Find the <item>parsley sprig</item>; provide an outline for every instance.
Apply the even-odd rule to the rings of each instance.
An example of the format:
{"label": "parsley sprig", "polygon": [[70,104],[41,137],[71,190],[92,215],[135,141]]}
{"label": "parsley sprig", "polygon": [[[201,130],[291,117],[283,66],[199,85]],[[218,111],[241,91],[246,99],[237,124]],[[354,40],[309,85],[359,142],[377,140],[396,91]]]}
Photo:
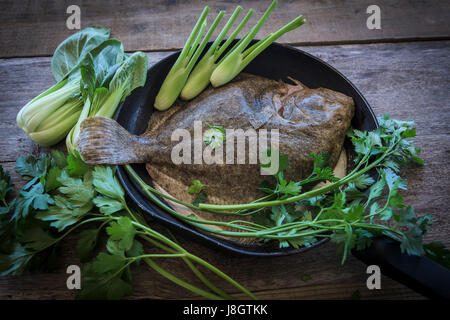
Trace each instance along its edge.
{"label": "parsley sprig", "polygon": [[[70,233],[79,230],[76,254],[83,264],[82,271],[82,285],[77,297],[81,299],[119,299],[132,293],[132,270],[143,263],[164,277],[185,288],[203,297],[211,299],[232,299],[233,297],[215,285],[197,267],[202,266],[227,282],[252,299],[256,298],[251,292],[224,273],[204,260],[187,251],[174,240],[150,228],[139,210],[129,206],[124,193],[113,168],[105,166],[90,166],[84,163],[77,153],[66,156],[61,151],[52,151],[51,155],[43,154],[37,159],[31,156],[18,158],[16,165],[16,171],[29,181],[9,204],[6,198],[14,191],[8,174],[0,167],[0,200],[2,204],[0,211],[0,275],[19,275],[25,271],[43,267],[51,269],[56,258],[59,243]],[[191,283],[164,269],[157,261],[161,259],[182,259],[197,278],[203,283],[203,287]],[[104,232],[108,238],[105,249],[97,254],[99,239]],[[146,249],[151,249],[151,253],[146,253]]]}
{"label": "parsley sprig", "polygon": [[[286,181],[283,171],[290,166],[286,155],[280,155],[279,164],[280,169],[274,176],[273,182],[264,183],[260,188],[267,195],[250,203],[227,205],[217,205],[202,203],[195,205],[183,202],[163,194],[143,182],[130,166],[125,166],[128,172],[141,188],[155,203],[168,212],[199,229],[223,236],[256,238],[264,242],[277,241],[281,247],[294,246],[292,247],[309,246],[323,238],[330,238],[342,253],[342,264],[352,249],[361,250],[370,245],[374,236],[387,236],[400,242],[402,250],[411,255],[421,255],[425,253],[422,239],[431,224],[431,215],[417,217],[412,206],[405,204],[399,190],[406,189],[407,182],[398,175],[400,168],[412,164],[423,165],[423,160],[419,158],[420,151],[409,138],[413,138],[416,134],[413,121],[403,121],[391,119],[386,115],[377,119],[380,127],[373,131],[362,131],[350,128],[347,135],[354,147],[355,156],[353,169],[344,178],[336,178],[328,164],[327,154],[310,155],[314,160],[314,169],[306,179],[299,181]],[[228,222],[200,219],[194,215],[186,216],[178,213],[160,199],[161,196],[195,210],[238,216],[251,214],[253,222],[238,219]],[[329,182],[318,188],[311,188],[320,181]],[[227,228],[222,230],[211,226],[219,226]],[[230,232],[229,227],[237,230]]]}

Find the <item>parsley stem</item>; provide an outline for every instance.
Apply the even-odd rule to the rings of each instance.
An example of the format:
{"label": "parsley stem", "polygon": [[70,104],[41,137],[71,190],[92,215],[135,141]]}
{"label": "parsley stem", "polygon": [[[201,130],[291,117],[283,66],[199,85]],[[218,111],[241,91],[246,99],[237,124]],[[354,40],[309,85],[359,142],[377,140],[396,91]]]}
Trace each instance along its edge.
{"label": "parsley stem", "polygon": [[145,254],[137,256],[129,257],[125,258],[128,260],[130,260],[130,259],[134,261],[139,259],[150,258],[177,258],[184,257],[187,255],[184,253],[167,253],[165,254]]}
{"label": "parsley stem", "polygon": [[[218,288],[206,278],[185,255],[181,257],[183,260],[197,277],[209,288],[225,299],[232,299],[234,298],[222,290]],[[142,231],[138,231],[138,234],[144,239],[155,246],[164,250],[168,252],[175,253],[177,251],[164,245],[157,241],[149,237],[148,237],[146,233]]]}
{"label": "parsley stem", "polygon": [[145,231],[151,236],[167,244],[176,250],[185,254],[189,258],[206,267],[213,272],[231,284],[232,284],[253,299],[254,295],[251,292],[224,273],[212,265],[208,263],[202,259],[188,252],[183,248],[176,243],[165,236],[135,221],[131,221],[134,225]]}
{"label": "parsley stem", "polygon": [[378,159],[359,171],[355,172],[353,171],[345,177],[329,185],[324,186],[320,188],[303,193],[296,196],[280,200],[276,200],[254,203],[231,205],[219,205],[200,203],[199,206],[200,209],[225,210],[253,209],[255,208],[270,207],[278,205],[287,204],[292,203],[297,201],[314,197],[323,194],[327,193],[345,184],[366,172],[377,166],[389,153],[385,153]]}
{"label": "parsley stem", "polygon": [[215,300],[223,300],[220,296],[214,294],[206,291],[179,278],[161,267],[155,262],[149,258],[144,258],[144,261],[153,269],[164,277],[180,286],[205,298]]}
{"label": "parsley stem", "polygon": [[252,299],[257,300],[258,298],[252,293],[236,281],[220,270],[207,262],[201,258],[196,256],[189,253],[186,255],[191,259],[207,268],[234,286],[239,289]]}
{"label": "parsley stem", "polygon": [[88,223],[98,221],[105,221],[105,223],[109,221],[107,220],[112,220],[112,218],[103,216],[103,217],[90,218],[90,219],[83,220],[78,223],[63,234],[59,237],[55,239],[55,241],[51,243],[48,247],[56,243],[64,238],[69,234],[80,226],[85,224]]}

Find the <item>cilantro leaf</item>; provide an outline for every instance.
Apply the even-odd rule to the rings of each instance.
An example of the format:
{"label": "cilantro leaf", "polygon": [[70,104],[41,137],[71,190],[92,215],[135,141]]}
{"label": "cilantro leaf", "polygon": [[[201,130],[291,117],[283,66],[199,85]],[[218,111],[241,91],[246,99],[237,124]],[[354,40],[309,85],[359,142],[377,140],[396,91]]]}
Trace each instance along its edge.
{"label": "cilantro leaf", "polygon": [[6,200],[7,194],[11,191],[13,191],[13,185],[10,180],[10,176],[8,172],[9,171],[4,171],[2,166],[0,164],[0,218],[3,214],[4,215],[10,211],[10,208]]}
{"label": "cilantro leaf", "polygon": [[62,171],[59,167],[53,167],[49,169],[46,178],[46,191],[48,192],[52,191],[56,189],[62,185],[61,182],[58,181],[58,179],[61,175]]}
{"label": "cilantro leaf", "polygon": [[188,192],[190,193],[188,194],[199,194],[203,189],[206,185],[202,184],[199,180],[194,180],[193,179],[192,184],[189,188]]}
{"label": "cilantro leaf", "polygon": [[54,206],[47,208],[49,210],[38,212],[35,216],[44,221],[50,221],[50,225],[60,231],[76,223],[90,212],[94,206],[93,199],[95,192],[92,183],[92,177],[90,172],[86,172],[83,179],[73,178],[69,176],[67,172],[63,170],[60,177],[56,179],[61,185],[57,190],[62,194],[54,196]]}
{"label": "cilantro leaf", "polygon": [[50,207],[48,210],[39,212],[36,214],[36,218],[45,221],[50,221],[50,225],[55,228],[61,232],[66,228],[76,223],[90,212],[93,207],[93,202],[90,200],[83,204],[75,204],[68,199],[62,196],[58,195],[54,197],[55,201],[55,205]]}
{"label": "cilantro leaf", "polygon": [[67,165],[67,162],[66,157],[63,152],[55,149],[51,151],[52,158],[52,162],[55,164],[51,166],[54,167],[56,167],[60,169],[64,169]]}
{"label": "cilantro leaf", "polygon": [[[132,246],[129,250],[126,251],[128,257],[136,257],[142,255],[144,252],[144,248],[142,244],[142,243],[135,239]],[[137,261],[139,261],[138,259]]]}
{"label": "cilantro leaf", "polygon": [[205,132],[203,136],[203,140],[206,146],[210,146],[214,149],[220,147],[226,139],[226,135],[225,131],[222,126],[214,126],[207,122],[206,123],[206,124],[210,129],[206,131]]}
{"label": "cilantro leaf", "polygon": [[94,204],[99,208],[100,212],[106,215],[109,215],[115,213],[124,209],[124,206],[122,202],[106,197],[101,196],[97,196],[97,197],[93,199]]}
{"label": "cilantro leaf", "polygon": [[74,154],[69,154],[67,157],[67,166],[66,168],[71,176],[83,176],[90,168],[90,166],[83,161],[77,150],[76,151],[75,149]]}
{"label": "cilantro leaf", "polygon": [[367,174],[363,174],[354,179],[352,181],[357,188],[361,189],[365,189],[371,185],[375,182],[374,179]]}
{"label": "cilantro leaf", "polygon": [[75,178],[70,177],[66,171],[64,170],[59,178],[56,180],[63,185],[58,188],[58,191],[65,195],[70,201],[73,205],[78,206],[82,206],[86,204],[92,200],[95,193],[92,182],[92,176],[90,172],[86,172],[83,179]]}
{"label": "cilantro leaf", "polygon": [[0,276],[5,276],[10,274],[13,275],[18,275],[22,273],[30,262],[32,258],[32,254],[26,251],[19,243],[15,243],[15,245],[12,253],[8,254],[0,254]]}
{"label": "cilantro leaf", "polygon": [[125,251],[130,250],[133,244],[134,237],[136,233],[136,229],[134,227],[130,218],[126,217],[121,217],[115,222],[111,222],[109,227],[106,228],[107,233],[111,239],[119,241],[119,248],[125,250]]}
{"label": "cilantro leaf", "polygon": [[36,252],[41,251],[49,247],[55,243],[55,239],[37,223],[29,222],[20,227],[16,231],[17,239],[26,250],[32,252]]}
{"label": "cilantro leaf", "polygon": [[97,191],[107,197],[121,201],[125,200],[124,196],[124,192],[116,176],[114,171],[108,166],[96,166],[92,172],[93,178],[93,183]]}
{"label": "cilantro leaf", "polygon": [[301,187],[300,182],[289,181],[291,182],[287,183],[285,180],[281,180],[279,185],[278,187],[278,191],[283,194],[290,195],[294,196],[299,194],[301,190]]}
{"label": "cilantro leaf", "polygon": [[[290,166],[288,159],[288,155],[284,154],[280,154],[278,151],[278,171],[274,174],[275,178],[281,172],[282,172]],[[266,153],[261,156],[269,161],[271,158],[272,152],[271,148],[266,149]],[[266,163],[261,162],[260,165],[261,168],[270,168],[272,164],[270,161]]]}
{"label": "cilantro leaf", "polygon": [[27,217],[30,212],[34,210],[46,210],[49,208],[48,204],[53,204],[54,202],[50,195],[44,193],[44,189],[43,184],[39,183],[32,186],[30,191],[21,190],[18,197],[13,201],[14,212],[10,220],[16,220]]}
{"label": "cilantro leaf", "polygon": [[116,255],[112,255],[101,252],[93,263],[85,265],[82,270],[82,286],[77,296],[77,299],[110,299],[114,300],[123,298],[123,296],[131,294],[132,290],[132,287],[125,275],[125,271],[127,267],[125,258]]}
{"label": "cilantro leaf", "polygon": [[17,159],[16,164],[15,171],[24,177],[25,179],[30,180],[34,178],[39,178],[46,174],[48,168],[51,160],[49,156],[45,154],[42,154],[39,159],[36,159],[32,156],[22,156]]}
{"label": "cilantro leaf", "polygon": [[358,220],[363,214],[365,210],[365,208],[363,205],[359,204],[354,204],[356,205],[353,205],[349,208],[344,209],[343,211],[345,214],[345,220],[352,222]]}

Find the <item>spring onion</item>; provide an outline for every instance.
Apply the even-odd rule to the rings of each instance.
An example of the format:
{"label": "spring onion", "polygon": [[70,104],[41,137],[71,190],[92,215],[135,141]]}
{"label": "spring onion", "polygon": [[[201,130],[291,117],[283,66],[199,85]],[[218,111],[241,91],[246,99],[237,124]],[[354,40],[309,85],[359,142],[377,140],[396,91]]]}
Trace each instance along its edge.
{"label": "spring onion", "polygon": [[238,6],[218,36],[205,54],[192,71],[181,93],[181,99],[188,100],[192,99],[202,92],[209,84],[209,80],[218,63],[216,62],[222,55],[253,14],[253,10],[251,9],[227,40],[219,47],[222,41],[230,29],[243,7]]}
{"label": "spring onion", "polygon": [[173,104],[180,94],[187,80],[189,75],[212,34],[225,13],[224,10],[220,12],[208,31],[199,45],[199,43],[206,27],[206,19],[209,12],[209,7],[205,7],[203,11],[178,58],[166,77],[159,91],[154,104],[155,108],[161,111],[168,109]]}
{"label": "spring onion", "polygon": [[250,62],[266,48],[285,33],[293,30],[303,25],[306,21],[301,15],[280,29],[276,32],[269,35],[252,46],[250,48],[246,49],[266,20],[276,4],[276,1],[274,1],[254,28],[239,42],[231,50],[219,65],[215,69],[211,76],[210,80],[213,86],[216,87],[226,84],[239,74]]}

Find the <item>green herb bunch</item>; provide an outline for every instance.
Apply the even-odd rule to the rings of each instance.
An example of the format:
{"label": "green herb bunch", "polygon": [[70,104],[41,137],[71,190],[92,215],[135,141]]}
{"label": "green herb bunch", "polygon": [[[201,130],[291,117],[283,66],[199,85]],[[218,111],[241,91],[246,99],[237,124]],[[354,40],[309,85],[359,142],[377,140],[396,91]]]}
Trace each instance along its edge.
{"label": "green herb bunch", "polygon": [[[256,298],[251,292],[209,263],[185,250],[177,242],[150,228],[138,209],[129,207],[125,195],[112,167],[104,166],[89,166],[82,161],[78,153],[70,154],[66,157],[62,152],[54,150],[51,155],[43,154],[38,158],[31,156],[22,156],[17,160],[15,169],[27,182],[12,201],[7,200],[12,197],[13,187],[8,173],[0,166],[0,276],[19,275],[28,270],[43,269],[49,270],[53,268],[57,257],[59,243],[73,232],[78,231],[78,243],[76,247],[76,255],[83,264],[81,289],[76,296],[81,299],[119,299],[132,293],[132,271],[143,263],[164,277],[185,288],[203,297],[211,299],[230,299],[234,298],[212,283],[197,267],[200,266],[207,269],[233,286],[250,298]],[[159,265],[159,259],[182,259],[198,279],[204,284],[200,287],[180,278]],[[102,233],[106,233],[108,238],[105,250],[100,250],[98,243]],[[146,253],[146,248],[153,253]]]}
{"label": "green herb bunch", "polygon": [[[412,206],[405,204],[400,192],[408,184],[399,175],[400,168],[412,164],[423,165],[423,160],[419,158],[420,151],[409,138],[414,138],[416,134],[413,121],[402,121],[391,119],[386,115],[377,119],[380,127],[372,131],[362,131],[350,128],[347,135],[354,147],[355,156],[353,168],[344,178],[338,178],[333,175],[333,171],[328,165],[328,156],[324,154],[310,155],[314,160],[314,169],[308,177],[300,181],[289,181],[285,179],[283,171],[290,166],[286,155],[279,155],[279,170],[274,176],[272,181],[265,182],[260,188],[267,195],[250,203],[233,205],[217,205],[202,203],[206,198],[206,193],[202,192],[203,197],[190,204],[165,195],[145,184],[128,165],[126,169],[147,195],[163,209],[199,229],[223,236],[254,238],[264,242],[272,242],[277,241],[280,247],[307,247],[324,238],[328,238],[335,243],[342,254],[342,264],[352,249],[362,250],[371,244],[373,237],[384,236],[400,241],[402,251],[412,255],[421,255],[434,246],[424,247],[422,239],[432,223],[430,214],[417,217]],[[238,219],[228,222],[200,219],[195,216],[187,216],[177,213],[161,199],[166,198],[192,209],[224,215],[235,215]],[[242,220],[239,216],[252,216],[252,221]],[[313,188],[318,182],[328,182],[321,187]],[[210,226],[219,226],[224,228],[218,229]],[[198,180],[192,187],[200,184]],[[229,231],[230,227],[237,231]]]}

